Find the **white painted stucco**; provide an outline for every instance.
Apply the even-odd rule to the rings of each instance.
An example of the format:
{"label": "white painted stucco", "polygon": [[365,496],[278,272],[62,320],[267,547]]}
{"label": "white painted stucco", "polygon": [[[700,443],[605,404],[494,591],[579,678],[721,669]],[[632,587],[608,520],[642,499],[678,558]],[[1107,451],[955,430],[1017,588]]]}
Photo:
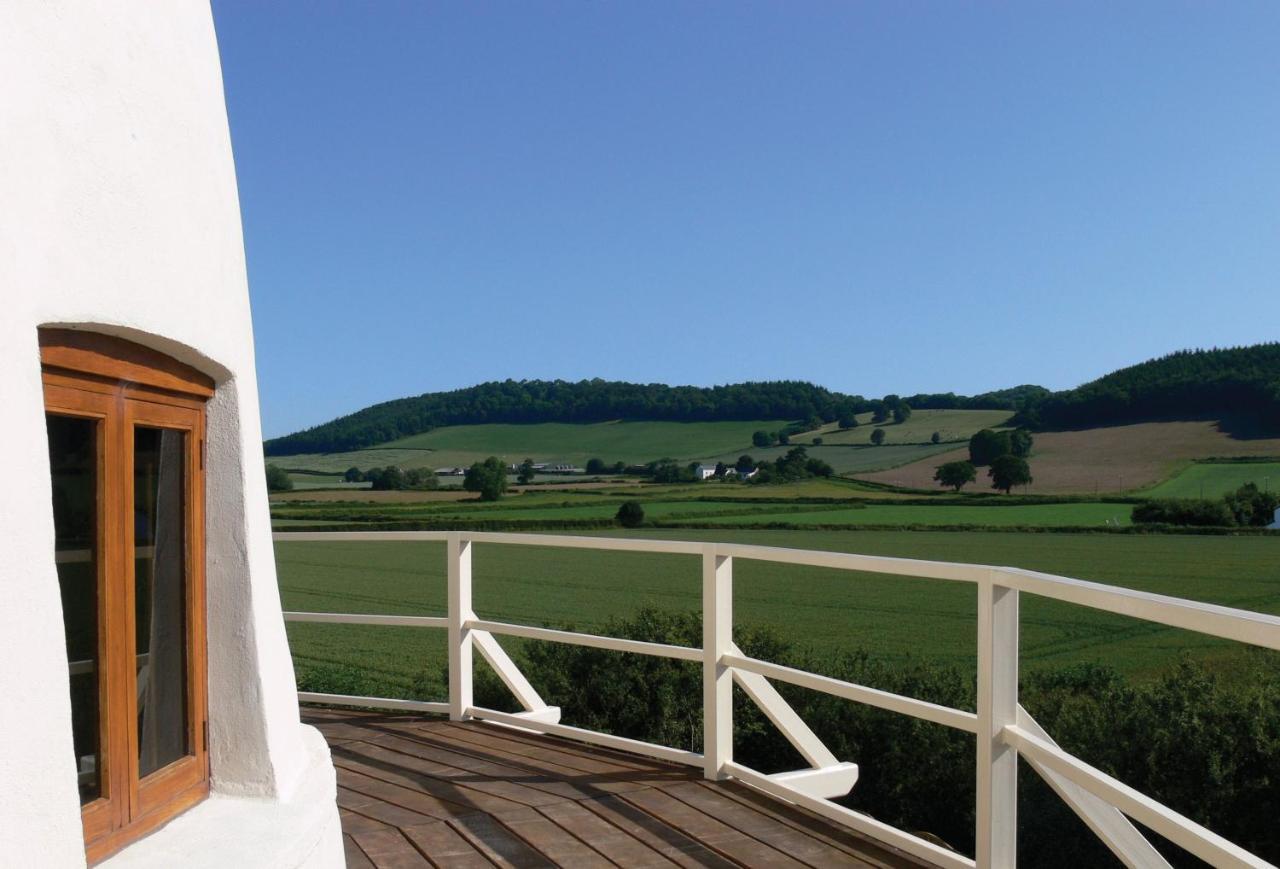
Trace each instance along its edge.
{"label": "white painted stucco", "polygon": [[213,22],[207,0],[7,0],[0,4],[0,414],[0,451],[6,469],[0,491],[0,529],[6,554],[0,563],[0,820],[7,866],[83,866],[84,860],[71,732],[69,690],[57,579],[37,335],[39,325],[80,326],[141,342],[204,370],[218,383],[209,407],[207,506],[210,745],[213,798],[115,857],[111,865],[167,865],[183,842],[204,845],[263,830],[279,847],[235,848],[233,866],[342,865],[331,760],[317,733],[299,723],[293,672],[281,617],[265,490],[253,342],[235,176]]}

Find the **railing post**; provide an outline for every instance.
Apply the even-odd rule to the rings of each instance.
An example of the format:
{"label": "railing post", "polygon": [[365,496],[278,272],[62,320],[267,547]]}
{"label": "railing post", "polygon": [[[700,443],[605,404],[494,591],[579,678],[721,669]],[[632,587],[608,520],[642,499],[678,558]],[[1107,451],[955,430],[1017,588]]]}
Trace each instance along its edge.
{"label": "railing post", "polygon": [[471,633],[464,625],[472,612],[472,542],[463,539],[458,532],[450,532],[447,539],[448,625],[449,698],[450,720],[460,721],[469,717],[467,710],[473,705],[473,649]]}
{"label": "railing post", "polygon": [[1019,605],[1018,590],[999,585],[1000,572],[993,569],[978,586],[977,715],[978,720],[977,749],[976,864],[983,869],[999,869],[1016,866],[1017,814],[1017,751],[1003,740],[1001,733],[1006,725],[1016,724],[1018,703]]}
{"label": "railing post", "polygon": [[730,652],[732,645],[732,557],[718,555],[715,544],[707,544],[703,549],[703,686],[704,716],[704,777],[713,780],[724,778],[723,765],[732,761],[733,730],[732,711],[732,669],[723,664],[723,656]]}

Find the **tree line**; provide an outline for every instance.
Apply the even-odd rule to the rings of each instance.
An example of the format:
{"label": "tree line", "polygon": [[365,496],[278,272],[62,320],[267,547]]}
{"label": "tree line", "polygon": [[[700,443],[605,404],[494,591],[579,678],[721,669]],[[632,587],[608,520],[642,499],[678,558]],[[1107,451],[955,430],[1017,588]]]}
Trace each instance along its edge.
{"label": "tree line", "polygon": [[957,396],[952,393],[869,400],[860,395],[844,394],[802,381],[749,382],[710,387],[639,384],[594,379],[575,382],[533,380],[490,382],[458,390],[426,394],[380,403],[323,424],[264,443],[269,456],[362,449],[443,426],[490,423],[589,423],[621,419],[689,422],[770,419],[795,420],[791,434],[868,411],[878,412],[891,400],[919,409],[944,408],[989,408],[1014,410],[1020,399],[1041,387],[1019,387],[974,397]]}
{"label": "tree line", "polygon": [[1014,423],[1037,429],[1070,429],[1154,420],[1231,416],[1250,417],[1254,423],[1272,430],[1280,428],[1280,341],[1244,347],[1177,352],[1114,372],[1075,389],[1023,398]]}

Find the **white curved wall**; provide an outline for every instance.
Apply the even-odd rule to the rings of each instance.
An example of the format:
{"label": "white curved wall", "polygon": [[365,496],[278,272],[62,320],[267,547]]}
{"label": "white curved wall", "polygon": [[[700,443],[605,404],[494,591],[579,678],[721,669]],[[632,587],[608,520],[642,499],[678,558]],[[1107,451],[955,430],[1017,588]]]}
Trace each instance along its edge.
{"label": "white curved wall", "polygon": [[114,2],[8,0],[0,5],[0,313],[0,456],[6,457],[0,492],[0,750],[0,826],[9,865],[74,866],[84,863],[71,736],[66,659],[56,572],[37,335],[38,325],[81,324],[150,345],[212,374],[218,389],[209,407],[208,486],[209,689],[213,788],[217,794],[268,797],[280,802],[317,797],[292,793],[321,761],[298,715],[293,674],[280,613],[265,492],[253,344],[236,185],[215,36],[208,2],[177,0]]}

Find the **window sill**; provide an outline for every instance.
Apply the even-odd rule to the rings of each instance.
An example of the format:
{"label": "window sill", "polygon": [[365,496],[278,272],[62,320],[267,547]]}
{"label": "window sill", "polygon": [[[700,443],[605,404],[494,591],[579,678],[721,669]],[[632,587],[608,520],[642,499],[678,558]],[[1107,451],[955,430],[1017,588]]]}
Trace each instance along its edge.
{"label": "window sill", "polygon": [[169,869],[175,865],[196,869],[233,866],[242,869],[257,867],[302,867],[321,869],[345,866],[336,801],[335,773],[327,746],[320,734],[309,726],[299,725],[299,738],[304,742],[309,763],[289,802],[221,795],[216,790],[205,800],[146,837],[97,865],[97,869]]}

